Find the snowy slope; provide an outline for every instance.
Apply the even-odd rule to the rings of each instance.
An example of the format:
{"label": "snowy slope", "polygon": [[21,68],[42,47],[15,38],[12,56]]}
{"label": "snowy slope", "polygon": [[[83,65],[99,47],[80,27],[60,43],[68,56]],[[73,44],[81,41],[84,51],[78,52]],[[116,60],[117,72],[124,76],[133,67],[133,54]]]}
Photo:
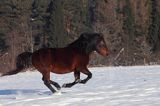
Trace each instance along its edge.
{"label": "snowy slope", "polygon": [[[0,77],[0,106],[160,106],[160,66],[139,66],[135,67],[117,67],[89,68],[93,74],[93,78],[85,85],[79,84],[71,88],[62,88],[60,92],[53,94],[44,86],[41,80],[41,74],[37,72],[30,72],[22,73],[12,76]],[[60,75],[52,74],[52,80],[56,81],[61,85],[67,82],[72,82],[74,79],[72,74]],[[82,78],[86,77],[82,75]]]}

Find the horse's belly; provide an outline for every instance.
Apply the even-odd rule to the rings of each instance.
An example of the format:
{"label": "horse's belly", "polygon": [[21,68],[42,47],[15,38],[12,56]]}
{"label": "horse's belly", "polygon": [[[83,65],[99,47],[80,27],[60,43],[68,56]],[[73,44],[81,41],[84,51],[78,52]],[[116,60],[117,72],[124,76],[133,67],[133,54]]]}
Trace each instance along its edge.
{"label": "horse's belly", "polygon": [[53,67],[52,70],[52,72],[58,74],[62,74],[69,73],[73,71],[73,68],[71,67]]}

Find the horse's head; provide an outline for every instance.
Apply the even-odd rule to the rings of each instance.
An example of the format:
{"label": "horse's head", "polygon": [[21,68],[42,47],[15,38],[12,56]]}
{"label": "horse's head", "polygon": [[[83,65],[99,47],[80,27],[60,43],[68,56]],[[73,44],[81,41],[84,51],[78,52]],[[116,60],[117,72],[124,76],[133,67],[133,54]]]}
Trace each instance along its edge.
{"label": "horse's head", "polygon": [[96,53],[97,51],[100,55],[107,56],[109,55],[109,51],[106,44],[103,34],[99,33],[101,34],[97,34],[98,37],[96,39],[98,40],[94,43],[96,43],[95,47]]}
{"label": "horse's head", "polygon": [[106,44],[104,37],[102,33],[83,33],[81,36],[81,37],[88,42],[86,44],[88,52],[90,52],[95,51],[101,55],[106,56],[108,56],[109,52],[109,51]]}

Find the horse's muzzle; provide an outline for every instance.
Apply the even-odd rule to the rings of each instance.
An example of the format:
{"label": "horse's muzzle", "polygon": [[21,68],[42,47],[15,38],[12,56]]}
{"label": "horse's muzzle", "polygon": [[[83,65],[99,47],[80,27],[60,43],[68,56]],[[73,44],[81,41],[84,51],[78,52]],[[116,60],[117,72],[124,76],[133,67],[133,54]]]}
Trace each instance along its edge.
{"label": "horse's muzzle", "polygon": [[102,51],[98,52],[103,56],[108,56],[109,54],[109,53],[108,49],[104,49],[106,48],[100,50]]}

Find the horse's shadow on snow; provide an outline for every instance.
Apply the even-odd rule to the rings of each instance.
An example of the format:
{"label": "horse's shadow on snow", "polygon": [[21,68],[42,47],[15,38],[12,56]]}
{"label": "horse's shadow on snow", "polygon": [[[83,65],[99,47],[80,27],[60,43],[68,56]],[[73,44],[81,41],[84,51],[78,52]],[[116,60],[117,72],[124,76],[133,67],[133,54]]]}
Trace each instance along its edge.
{"label": "horse's shadow on snow", "polygon": [[4,90],[0,90],[0,96],[3,95],[19,95],[17,94],[21,95],[19,94],[26,95],[35,94],[40,95],[44,95],[42,94],[46,95],[50,95],[53,94],[49,91],[42,91],[38,89],[6,89]]}

